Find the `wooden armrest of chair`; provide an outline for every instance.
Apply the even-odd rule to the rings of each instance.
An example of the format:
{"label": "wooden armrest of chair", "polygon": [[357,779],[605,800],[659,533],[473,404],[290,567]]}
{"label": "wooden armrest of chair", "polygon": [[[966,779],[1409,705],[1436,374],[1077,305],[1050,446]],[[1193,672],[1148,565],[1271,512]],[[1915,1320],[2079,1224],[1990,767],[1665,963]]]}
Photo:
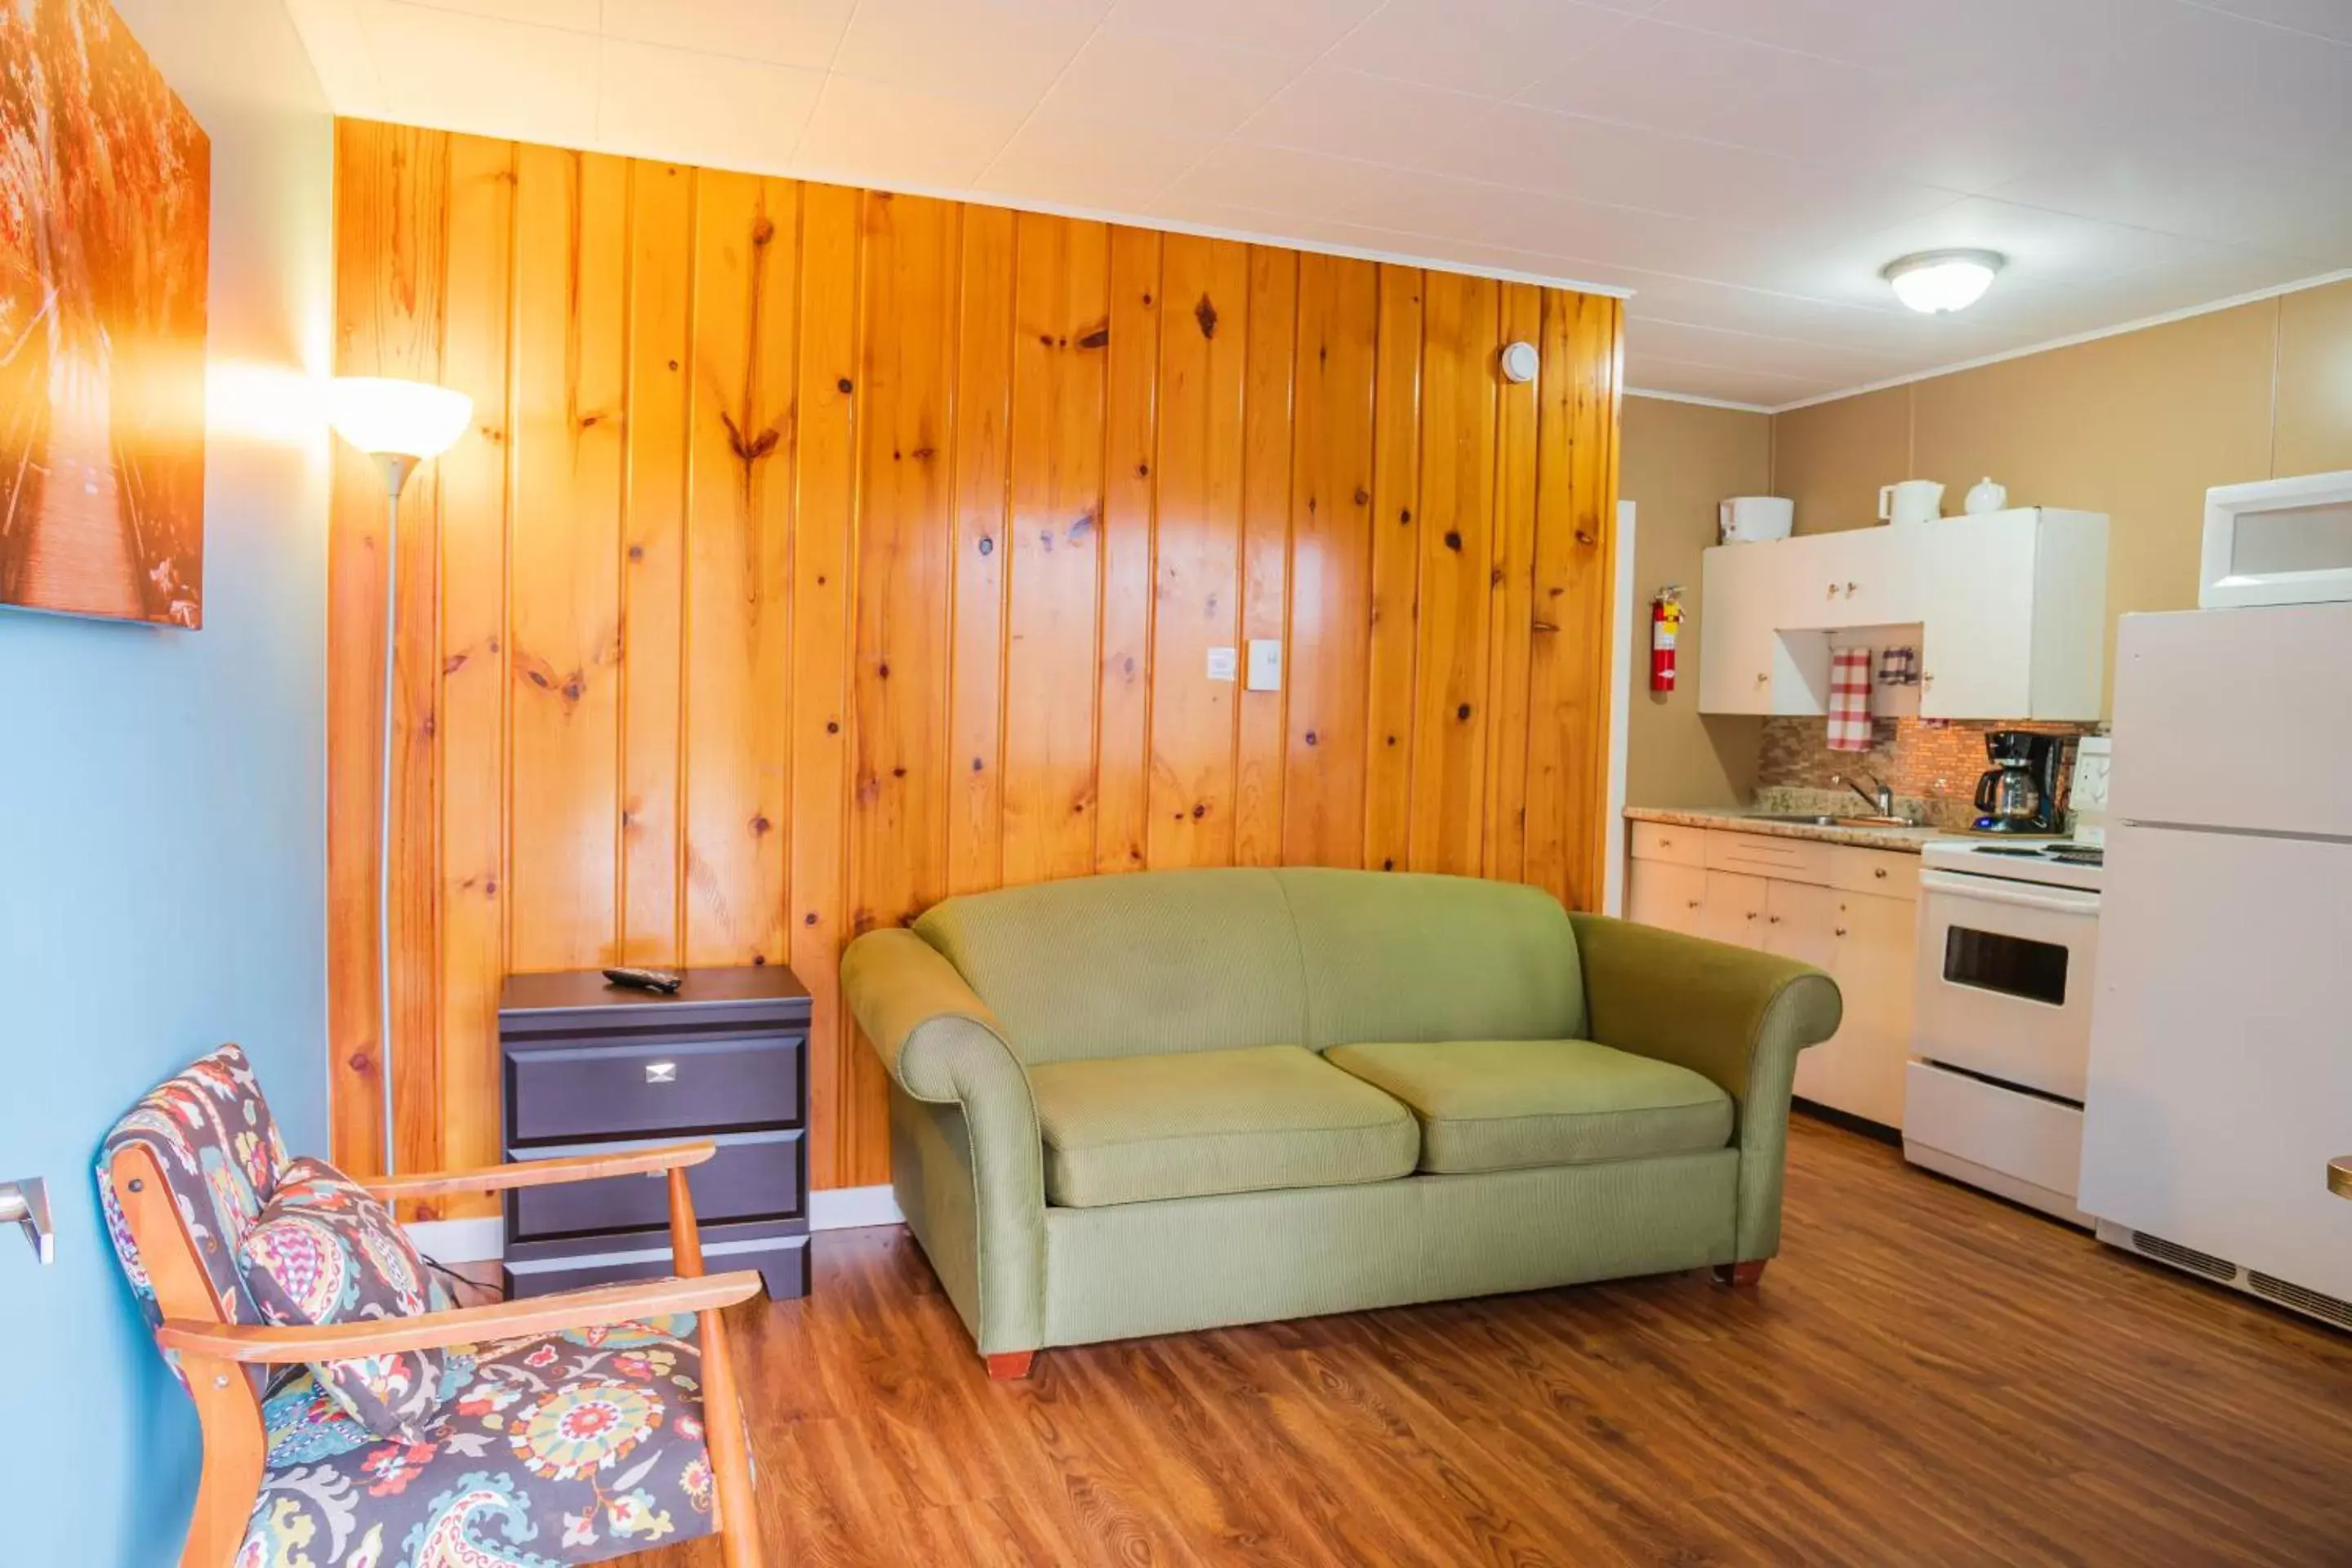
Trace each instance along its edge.
{"label": "wooden armrest of chair", "polygon": [[709,1140],[660,1146],[635,1152],[581,1155],[519,1162],[473,1169],[367,1178],[360,1183],[369,1193],[385,1201],[491,1192],[600,1179],[630,1174],[656,1174],[704,1163],[715,1156],[718,1145]]}
{"label": "wooden armrest of chair", "polygon": [[222,1361],[271,1364],[334,1360],[445,1347],[711,1310],[753,1299],[764,1289],[760,1274],[750,1270],[696,1278],[642,1281],[393,1320],[376,1320],[319,1327],[234,1324],[180,1319],[165,1321],[155,1336],[165,1350]]}

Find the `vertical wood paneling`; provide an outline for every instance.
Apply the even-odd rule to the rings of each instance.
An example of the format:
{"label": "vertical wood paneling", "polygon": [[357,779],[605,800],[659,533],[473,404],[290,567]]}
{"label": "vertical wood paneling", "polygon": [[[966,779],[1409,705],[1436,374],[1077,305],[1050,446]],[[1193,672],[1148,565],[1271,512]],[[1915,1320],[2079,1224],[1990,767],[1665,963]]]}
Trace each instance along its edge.
{"label": "vertical wood paneling", "polygon": [[588,968],[611,961],[617,933],[621,515],[623,489],[629,169],[621,159],[526,146],[518,151],[511,448],[510,581],[522,589],[509,599],[512,793],[518,806],[510,820],[509,959],[519,969]]}
{"label": "vertical wood paneling", "polygon": [[955,527],[950,752],[950,775],[947,884],[950,894],[987,889],[1003,882],[1002,789],[1003,647],[1005,627],[1006,487],[1008,476],[1013,353],[1013,215],[1004,209],[971,207],[964,214],[960,292],[958,384],[954,441]]}
{"label": "vertical wood paneling", "polygon": [[[509,143],[459,137],[451,143],[443,381],[475,399],[474,429],[436,463],[442,496],[440,703],[442,1097],[438,1167],[463,1168],[496,1163],[502,1153],[495,1013],[507,966],[505,946],[507,494],[506,390],[509,370],[515,152]],[[451,1199],[452,1213],[495,1213],[494,1199]]]}
{"label": "vertical wood paneling", "polygon": [[789,742],[793,707],[790,668],[790,581],[793,454],[793,383],[797,322],[799,187],[791,183],[710,173],[702,176],[693,225],[693,323],[686,378],[689,388],[684,708],[689,718],[684,750],[684,962],[703,966],[782,962],[785,953]]}
{"label": "vertical wood paneling", "polygon": [[[329,963],[339,1068],[358,1091],[337,1105],[331,1135],[335,1159],[356,1173],[383,1169],[384,1058],[379,1037],[377,864],[387,511],[383,475],[372,462],[338,444],[333,468],[335,521],[328,547],[331,635],[351,653],[331,673],[328,771],[330,836],[353,851],[330,868]],[[446,139],[426,132],[374,125],[342,126],[338,154],[353,171],[352,201],[338,207],[338,359],[345,373],[435,380],[440,373],[447,189]],[[429,474],[408,486],[399,535],[399,646],[394,681],[392,904],[394,1109],[432,1104],[438,1079],[435,948],[434,707],[436,696],[438,487]],[[427,1141],[404,1135],[396,1155],[410,1160]]]}
{"label": "vertical wood paneling", "polygon": [[1097,869],[1105,873],[1144,868],[1150,802],[1151,689],[1155,542],[1155,445],[1157,433],[1161,237],[1153,231],[1121,226],[1111,229],[1100,623],[1101,672],[1097,744]]}
{"label": "vertical wood paneling", "polygon": [[621,953],[625,962],[661,965],[681,963],[679,797],[684,721],[683,668],[688,342],[696,253],[676,240],[695,224],[696,174],[676,165],[640,162],[631,165],[626,489],[621,578],[623,596],[621,859]]}
{"label": "vertical wood paneling", "polygon": [[[1277,247],[1253,247],[1250,250],[1243,490],[1242,632],[1245,664],[1247,639],[1282,639],[1287,658],[1292,412],[1299,256]],[[1279,864],[1282,848],[1285,721],[1288,680],[1281,691],[1241,693],[1234,736],[1236,792],[1234,863],[1254,866]]]}
{"label": "vertical wood paneling", "polygon": [[[1528,711],[1538,475],[1538,403],[1542,388],[1541,375],[1535,384],[1499,384],[1496,451],[1496,495],[1490,599],[1487,713],[1491,716],[1482,874],[1496,879],[1519,880],[1525,863]],[[1531,285],[1507,282],[1501,289],[1499,342],[1541,343],[1542,291]]]}
{"label": "vertical wood paneling", "polygon": [[1494,369],[1499,287],[1491,280],[1431,271],[1425,276],[1420,599],[1413,793],[1409,860],[1413,869],[1474,876],[1481,870],[1489,726],[1487,680],[1497,376]]}
{"label": "vertical wood paneling", "polygon": [[1358,867],[1364,854],[1367,679],[1371,610],[1370,570],[1378,271],[1371,263],[1313,255],[1300,257],[1291,524],[1290,638],[1283,859],[1287,863]]}
{"label": "vertical wood paneling", "polygon": [[1611,628],[1615,565],[1622,306],[1614,300],[1553,291],[1544,301],[1530,668],[1527,879],[1552,891],[1571,908],[1598,909],[1601,900],[1607,795]]}
{"label": "vertical wood paneling", "polygon": [[[396,1156],[404,1166],[487,1163],[499,1151],[496,997],[503,973],[630,957],[706,964],[788,960],[814,993],[812,1173],[822,1187],[887,1177],[884,1073],[839,1006],[838,954],[856,929],[906,919],[946,894],[1100,869],[1314,861],[1521,875],[1582,904],[1598,897],[1619,316],[1614,301],[1151,231],[365,125],[339,132],[340,368],[441,378],[476,395],[478,428],[411,488],[403,536],[396,853]],[[339,458],[331,552],[331,934],[336,1154],[361,1170],[383,1159],[373,1005],[373,742],[383,508],[373,475]],[[1209,649],[1281,639],[1281,690],[1208,680]],[[1512,335],[1538,338],[1545,368],[1535,387],[1501,387],[1494,355]]]}
{"label": "vertical wood paneling", "polygon": [[847,925],[846,836],[850,743],[851,576],[856,495],[856,389],[859,357],[859,194],[836,186],[809,185],[804,190],[801,256],[801,341],[795,382],[798,421],[794,545],[792,568],[791,964],[813,995],[810,1054],[811,1104],[826,1108],[811,1128],[812,1180],[827,1186],[856,1181],[856,1133],[845,1111],[859,1081],[852,1058],[853,1033],[839,1006],[838,956]]}
{"label": "vertical wood paneling", "polygon": [[1414,725],[1417,628],[1420,392],[1423,341],[1422,272],[1417,268],[1384,264],[1380,270],[1370,569],[1364,864],[1370,868],[1399,869],[1409,862]]}
{"label": "vertical wood paneling", "polygon": [[1095,722],[1097,701],[1097,595],[1108,331],[1108,244],[1106,226],[1024,214],[1018,216],[1011,495],[1010,616],[1006,665],[1004,872],[1007,881],[1026,882],[1087,874],[1095,868]]}
{"label": "vertical wood paneling", "polygon": [[855,727],[851,849],[852,932],[904,922],[944,895],[951,536],[936,523],[950,514],[952,468],[947,447],[955,372],[955,320],[960,264],[959,208],[930,199],[874,194],[866,202],[865,290],[870,322],[863,354],[860,505],[856,600]]}
{"label": "vertical wood paneling", "polygon": [[1205,667],[1211,647],[1234,648],[1238,640],[1249,273],[1247,247],[1233,242],[1171,235],[1164,243],[1160,346],[1161,398],[1157,457],[1157,564],[1153,603],[1153,668],[1167,674],[1156,683],[1151,715],[1149,861],[1156,868],[1229,864],[1234,852],[1235,704],[1239,680],[1208,680]]}

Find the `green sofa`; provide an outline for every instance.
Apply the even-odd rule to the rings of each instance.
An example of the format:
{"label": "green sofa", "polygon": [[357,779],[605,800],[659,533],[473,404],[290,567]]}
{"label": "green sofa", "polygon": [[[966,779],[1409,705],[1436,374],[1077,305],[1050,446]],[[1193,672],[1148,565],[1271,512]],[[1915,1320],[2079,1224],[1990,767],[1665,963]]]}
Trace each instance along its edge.
{"label": "green sofa", "polygon": [[1786,1117],[1797,1051],[1834,1033],[1842,1003],[1829,976],[1794,962],[1610,919],[1566,913],[1548,893],[1518,885],[1435,876],[1296,868],[1169,871],[1083,879],[950,899],[906,928],[863,934],[844,953],[844,997],[890,1075],[893,1178],[899,1206],[993,1373],[1019,1376],[1040,1348],[1713,1266],[1745,1283],[1778,1248]]}

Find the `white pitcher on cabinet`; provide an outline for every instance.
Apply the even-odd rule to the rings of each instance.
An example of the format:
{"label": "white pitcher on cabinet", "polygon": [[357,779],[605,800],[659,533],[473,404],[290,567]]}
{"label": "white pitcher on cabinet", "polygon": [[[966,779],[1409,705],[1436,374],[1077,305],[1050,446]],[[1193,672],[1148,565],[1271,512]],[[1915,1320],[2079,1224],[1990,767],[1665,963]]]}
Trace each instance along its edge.
{"label": "white pitcher on cabinet", "polygon": [[1898,526],[1937,521],[1941,517],[1940,505],[1945,487],[1941,482],[1921,479],[1911,479],[1880,487],[1877,517]]}

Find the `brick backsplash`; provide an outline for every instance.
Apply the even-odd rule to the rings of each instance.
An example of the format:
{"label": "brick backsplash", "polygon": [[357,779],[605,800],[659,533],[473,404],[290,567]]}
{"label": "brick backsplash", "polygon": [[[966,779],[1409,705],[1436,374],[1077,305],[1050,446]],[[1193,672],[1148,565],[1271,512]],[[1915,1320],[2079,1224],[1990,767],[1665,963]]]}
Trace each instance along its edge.
{"label": "brick backsplash", "polygon": [[[1906,718],[1882,718],[1874,722],[1873,747],[1868,752],[1832,752],[1826,745],[1826,724],[1819,718],[1772,718],[1764,722],[1758,788],[1837,789],[1841,779],[1872,778],[1883,783],[1898,796],[1922,802],[1925,819],[1940,826],[1961,827],[1974,816],[1973,791],[1987,765],[1984,737],[1989,730],[2015,729],[2077,737],[2096,732],[2096,726],[2062,723],[1970,723]],[[2062,781],[2071,769],[2071,747],[2062,768]]]}

